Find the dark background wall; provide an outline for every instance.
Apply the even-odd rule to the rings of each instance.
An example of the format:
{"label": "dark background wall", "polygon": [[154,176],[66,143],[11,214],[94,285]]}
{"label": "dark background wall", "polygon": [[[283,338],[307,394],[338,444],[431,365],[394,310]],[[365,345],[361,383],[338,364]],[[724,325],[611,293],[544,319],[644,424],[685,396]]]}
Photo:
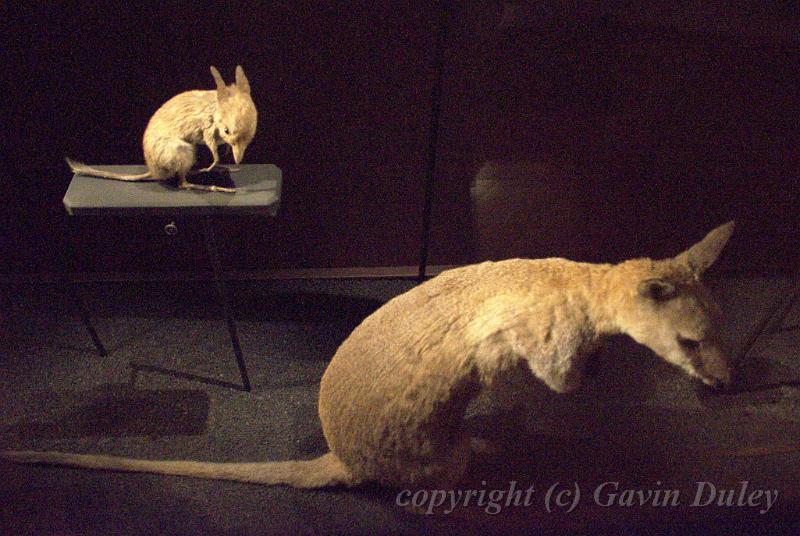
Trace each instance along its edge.
{"label": "dark background wall", "polygon": [[[719,223],[735,217],[740,228],[722,263],[725,270],[787,271],[797,265],[800,139],[800,15],[789,3],[735,7],[719,2],[698,2],[676,8],[672,3],[549,2],[379,2],[161,3],[126,11],[104,4],[64,7],[48,2],[18,3],[5,14],[3,125],[1,191],[4,195],[1,272],[33,274],[60,270],[66,222],[60,202],[70,178],[64,154],[92,163],[140,163],[140,137],[150,115],[169,97],[188,89],[213,87],[207,66],[214,65],[230,80],[237,62],[245,67],[259,111],[259,128],[245,161],[276,164],[284,171],[284,201],[277,221],[241,218],[220,220],[228,265],[242,270],[375,268],[372,273],[415,273],[424,239],[429,239],[429,263],[434,266],[513,256],[564,256],[582,260],[617,260],[634,255],[671,255]],[[185,231],[177,241],[162,235],[162,220],[82,219],[77,229],[83,246],[80,269],[100,273],[165,273],[207,269],[200,242]],[[423,234],[430,144],[436,133],[430,233]],[[441,79],[438,115],[432,98]]]}

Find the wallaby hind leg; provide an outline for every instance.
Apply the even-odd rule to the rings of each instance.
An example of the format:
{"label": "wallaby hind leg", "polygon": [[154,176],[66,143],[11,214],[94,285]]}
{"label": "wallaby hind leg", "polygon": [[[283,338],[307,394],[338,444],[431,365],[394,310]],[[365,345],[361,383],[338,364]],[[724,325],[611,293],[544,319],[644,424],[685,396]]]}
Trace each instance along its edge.
{"label": "wallaby hind leg", "polygon": [[406,493],[410,497],[414,497],[417,491],[424,490],[427,496],[431,498],[431,502],[420,505],[416,505],[410,502],[403,505],[405,510],[414,514],[431,514],[447,508],[449,504],[433,501],[432,497],[436,495],[451,496],[463,479],[469,462],[472,450],[471,445],[471,438],[465,433],[451,450],[436,462],[426,465],[422,472],[428,476],[423,481],[399,492]]}
{"label": "wallaby hind leg", "polygon": [[433,461],[429,461],[420,469],[418,478],[420,486],[429,486],[433,489],[447,489],[452,488],[460,482],[465,472],[472,453],[471,438],[466,434],[462,434],[450,450]]}
{"label": "wallaby hind leg", "polygon": [[471,458],[472,452],[471,438],[467,433],[463,433],[460,439],[449,454],[449,460],[442,475],[442,485],[448,487],[454,487],[460,483],[465,474]]}

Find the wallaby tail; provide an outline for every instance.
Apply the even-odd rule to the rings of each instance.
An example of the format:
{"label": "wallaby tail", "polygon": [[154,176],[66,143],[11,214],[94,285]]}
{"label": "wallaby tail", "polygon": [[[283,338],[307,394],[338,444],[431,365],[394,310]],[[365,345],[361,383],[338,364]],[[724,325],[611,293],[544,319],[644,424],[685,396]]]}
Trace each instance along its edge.
{"label": "wallaby tail", "polygon": [[0,451],[0,458],[19,463],[57,465],[90,469],[100,469],[116,471],[153,473],[219,480],[228,480],[264,484],[285,484],[299,488],[316,488],[339,485],[353,485],[350,473],[341,461],[331,451],[313,460],[297,460],[277,462],[249,463],[218,463],[191,461],[176,461],[146,460],[100,455],[87,455],[53,452],[19,451]]}
{"label": "wallaby tail", "polygon": [[153,178],[149,170],[147,172],[140,174],[130,174],[118,173],[94,168],[66,157],[66,162],[74,173],[78,174],[125,181],[140,181],[149,179],[154,180],[158,180],[160,179]]}

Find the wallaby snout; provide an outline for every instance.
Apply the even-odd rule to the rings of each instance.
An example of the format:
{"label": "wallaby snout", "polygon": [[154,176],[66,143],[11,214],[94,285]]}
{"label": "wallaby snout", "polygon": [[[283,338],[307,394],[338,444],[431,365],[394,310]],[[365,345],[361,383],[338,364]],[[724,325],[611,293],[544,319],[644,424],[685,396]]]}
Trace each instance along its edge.
{"label": "wallaby snout", "polygon": [[699,377],[705,385],[715,390],[722,390],[730,386],[732,378],[727,352],[716,346],[712,348],[701,352],[697,368]]}
{"label": "wallaby snout", "polygon": [[719,330],[721,313],[711,294],[701,281],[701,274],[715,262],[733,232],[733,221],[713,230],[701,241],[675,257],[658,261],[638,259],[625,262],[615,267],[614,286],[618,289],[628,288],[627,292],[620,290],[621,299],[616,310],[621,331],[648,347],[664,360],[680,368],[689,375],[699,379],[710,388],[721,389],[732,383],[728,353],[721,341]]}

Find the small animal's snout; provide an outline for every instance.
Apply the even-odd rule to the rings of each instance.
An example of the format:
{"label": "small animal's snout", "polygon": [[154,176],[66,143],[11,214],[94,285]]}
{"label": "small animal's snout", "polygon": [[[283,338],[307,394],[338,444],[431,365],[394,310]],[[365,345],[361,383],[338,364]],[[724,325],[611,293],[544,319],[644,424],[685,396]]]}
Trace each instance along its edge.
{"label": "small animal's snout", "polygon": [[246,145],[232,145],[233,154],[235,163],[239,164],[242,162],[246,147]]}

